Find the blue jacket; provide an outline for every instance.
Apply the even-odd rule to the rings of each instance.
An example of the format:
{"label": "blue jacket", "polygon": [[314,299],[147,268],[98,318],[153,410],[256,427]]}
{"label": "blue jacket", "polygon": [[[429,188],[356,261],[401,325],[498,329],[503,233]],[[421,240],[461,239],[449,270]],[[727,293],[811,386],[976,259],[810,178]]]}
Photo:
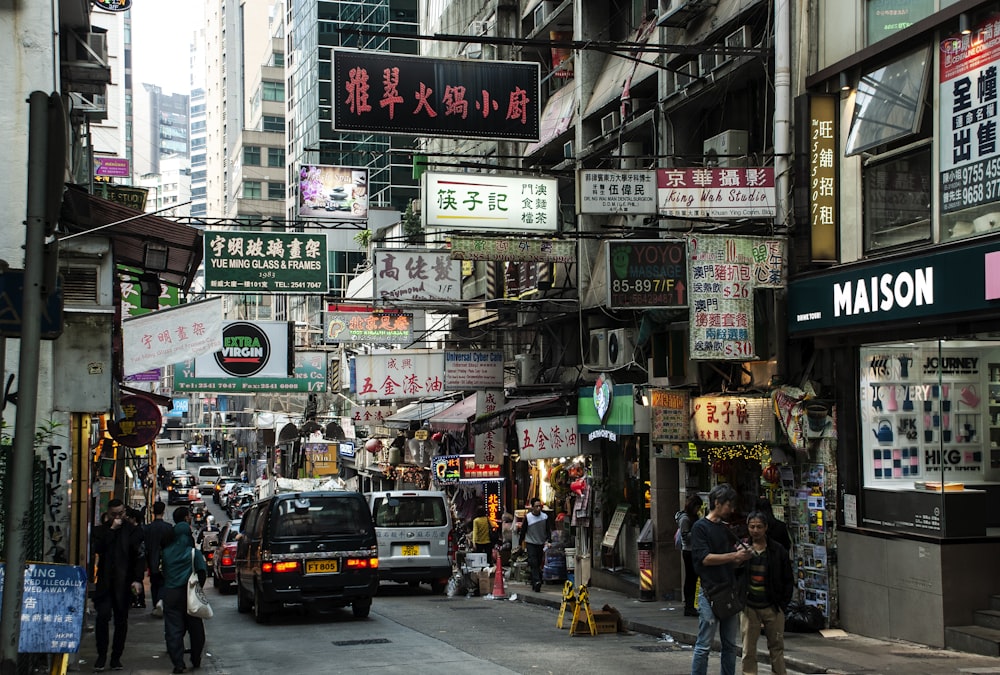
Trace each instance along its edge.
{"label": "blue jacket", "polygon": [[[190,526],[185,521],[174,525],[174,538],[172,542],[162,548],[161,557],[165,588],[177,588],[184,587],[193,569],[198,573],[200,583],[204,583],[207,576],[207,567],[202,553],[195,548]],[[192,551],[194,559],[192,564]]]}

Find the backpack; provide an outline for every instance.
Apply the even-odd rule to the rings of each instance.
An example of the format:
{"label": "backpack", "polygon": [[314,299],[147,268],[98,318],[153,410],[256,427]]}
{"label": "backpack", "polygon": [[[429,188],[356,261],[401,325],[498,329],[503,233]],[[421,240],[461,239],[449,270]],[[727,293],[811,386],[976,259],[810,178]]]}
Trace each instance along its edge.
{"label": "backpack", "polygon": [[674,537],[674,545],[676,550],[683,550],[684,544],[684,538],[682,534],[681,522],[682,518],[686,516],[685,512],[682,510],[675,513],[675,520],[677,527]]}

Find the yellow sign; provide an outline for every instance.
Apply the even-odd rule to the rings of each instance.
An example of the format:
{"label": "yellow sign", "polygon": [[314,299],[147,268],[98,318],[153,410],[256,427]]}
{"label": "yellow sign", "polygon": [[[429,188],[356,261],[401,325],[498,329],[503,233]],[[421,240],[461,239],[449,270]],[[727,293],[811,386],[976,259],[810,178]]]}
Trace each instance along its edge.
{"label": "yellow sign", "polygon": [[422,441],[429,439],[429,431],[425,429],[419,429],[414,432],[414,439]]}

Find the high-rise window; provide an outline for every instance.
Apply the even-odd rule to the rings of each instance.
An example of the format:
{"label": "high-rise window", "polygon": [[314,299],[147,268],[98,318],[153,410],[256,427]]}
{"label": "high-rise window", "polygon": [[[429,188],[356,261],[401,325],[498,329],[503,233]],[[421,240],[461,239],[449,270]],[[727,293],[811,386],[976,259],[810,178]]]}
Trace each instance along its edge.
{"label": "high-rise window", "polygon": [[243,188],[243,198],[248,199],[261,199],[262,195],[262,185],[260,181],[244,181]]}
{"label": "high-rise window", "polygon": [[243,153],[243,163],[247,166],[261,166],[261,148],[258,146],[245,146]]}
{"label": "high-rise window", "polygon": [[280,82],[262,81],[262,99],[266,101],[284,101],[284,83]]}
{"label": "high-rise window", "polygon": [[268,147],[268,167],[284,167],[285,163],[285,152],[283,148]]}
{"label": "high-rise window", "polygon": [[285,188],[286,184],[284,182],[274,181],[270,181],[268,184],[268,200],[284,200],[285,196]]}
{"label": "high-rise window", "polygon": [[283,132],[285,121],[283,116],[274,116],[264,115],[262,118],[262,131],[270,131]]}

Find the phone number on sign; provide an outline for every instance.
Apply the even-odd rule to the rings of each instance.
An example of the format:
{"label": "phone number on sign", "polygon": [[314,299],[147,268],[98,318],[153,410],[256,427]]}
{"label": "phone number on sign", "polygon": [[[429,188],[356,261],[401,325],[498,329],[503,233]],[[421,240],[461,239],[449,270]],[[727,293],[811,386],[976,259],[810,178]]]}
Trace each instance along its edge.
{"label": "phone number on sign", "polygon": [[671,290],[676,286],[677,279],[617,279],[612,282],[612,291],[617,293],[638,292],[659,292]]}

